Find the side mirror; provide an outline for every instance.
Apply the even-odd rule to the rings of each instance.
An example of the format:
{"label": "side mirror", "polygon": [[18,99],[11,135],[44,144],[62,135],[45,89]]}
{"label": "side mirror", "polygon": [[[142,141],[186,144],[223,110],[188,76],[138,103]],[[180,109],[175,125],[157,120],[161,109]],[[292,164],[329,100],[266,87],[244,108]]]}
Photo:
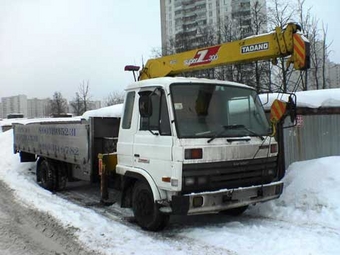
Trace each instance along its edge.
{"label": "side mirror", "polygon": [[145,117],[148,118],[152,116],[152,101],[150,96],[150,92],[146,93],[140,93],[139,104],[139,110],[141,117]]}

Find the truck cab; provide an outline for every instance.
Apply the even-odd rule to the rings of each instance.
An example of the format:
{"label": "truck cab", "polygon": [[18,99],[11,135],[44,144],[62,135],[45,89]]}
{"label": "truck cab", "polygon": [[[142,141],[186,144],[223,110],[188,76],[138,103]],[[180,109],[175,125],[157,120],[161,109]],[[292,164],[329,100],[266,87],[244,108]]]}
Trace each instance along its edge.
{"label": "truck cab", "polygon": [[132,206],[138,224],[149,230],[157,230],[164,227],[170,214],[186,214],[210,213],[224,211],[234,213],[241,213],[250,205],[279,197],[282,192],[283,183],[279,179],[277,160],[277,142],[269,136],[271,129],[266,117],[261,103],[254,89],[245,85],[232,82],[192,78],[174,78],[166,77],[139,81],[127,87],[126,96],[117,147],[118,162],[115,172],[123,177],[123,197],[122,205],[127,207]]}

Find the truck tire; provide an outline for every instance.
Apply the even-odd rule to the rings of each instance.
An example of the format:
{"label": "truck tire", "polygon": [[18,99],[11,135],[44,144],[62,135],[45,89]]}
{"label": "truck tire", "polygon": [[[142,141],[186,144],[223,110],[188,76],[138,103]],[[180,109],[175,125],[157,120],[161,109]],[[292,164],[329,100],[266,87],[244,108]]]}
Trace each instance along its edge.
{"label": "truck tire", "polygon": [[226,210],[220,212],[223,214],[233,216],[238,216],[242,214],[248,209],[248,205],[240,207],[239,207]]}
{"label": "truck tire", "polygon": [[37,161],[36,170],[36,181],[37,183],[41,183],[41,170],[40,166],[42,161],[39,157],[39,160]]}
{"label": "truck tire", "polygon": [[65,189],[67,182],[67,173],[66,164],[56,164],[57,166],[56,165],[57,173],[56,171],[57,178],[56,189],[57,191],[61,191]]}
{"label": "truck tire", "polygon": [[50,160],[45,159],[41,161],[41,162],[39,165],[39,170],[41,182],[41,186],[46,189],[50,191],[54,191],[56,190],[57,182],[56,169],[54,165]]}
{"label": "truck tire", "polygon": [[147,183],[141,181],[137,181],[134,187],[132,197],[132,207],[134,214],[136,220],[138,224],[142,229],[150,231],[159,231],[165,228],[169,220],[169,215],[164,214],[160,212],[158,205],[154,202],[153,195],[151,189]]}

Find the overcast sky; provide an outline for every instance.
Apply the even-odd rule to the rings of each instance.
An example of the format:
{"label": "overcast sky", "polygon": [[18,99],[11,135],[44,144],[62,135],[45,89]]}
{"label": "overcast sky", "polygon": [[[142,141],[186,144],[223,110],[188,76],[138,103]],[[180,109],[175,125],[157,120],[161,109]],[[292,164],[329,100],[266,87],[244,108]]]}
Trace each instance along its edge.
{"label": "overcast sky", "polygon": [[[77,91],[82,81],[89,81],[92,98],[96,100],[102,100],[108,94],[114,91],[123,91],[127,84],[133,81],[132,73],[124,72],[124,66],[128,64],[142,65],[142,56],[145,61],[152,56],[152,49],[160,49],[161,43],[160,14],[159,0],[0,0],[0,97],[25,94],[30,98],[36,97],[40,98],[51,97],[56,90],[68,99],[72,99]],[[332,42],[330,60],[340,64],[340,35],[338,31],[340,0],[305,0],[306,7],[312,7],[311,12],[328,26],[328,43]]]}

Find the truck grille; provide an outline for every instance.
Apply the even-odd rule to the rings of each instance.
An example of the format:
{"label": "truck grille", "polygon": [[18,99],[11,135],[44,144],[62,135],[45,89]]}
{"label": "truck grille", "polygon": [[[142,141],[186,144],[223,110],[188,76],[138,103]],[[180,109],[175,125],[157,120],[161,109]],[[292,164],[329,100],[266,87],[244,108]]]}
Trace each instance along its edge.
{"label": "truck grille", "polygon": [[[183,193],[208,191],[212,191],[222,189],[227,189],[265,184],[277,180],[277,157],[272,157],[268,158],[254,159],[222,162],[206,163],[183,164]],[[188,177],[192,180],[189,182],[185,182]],[[193,178],[195,182],[192,182]]]}

